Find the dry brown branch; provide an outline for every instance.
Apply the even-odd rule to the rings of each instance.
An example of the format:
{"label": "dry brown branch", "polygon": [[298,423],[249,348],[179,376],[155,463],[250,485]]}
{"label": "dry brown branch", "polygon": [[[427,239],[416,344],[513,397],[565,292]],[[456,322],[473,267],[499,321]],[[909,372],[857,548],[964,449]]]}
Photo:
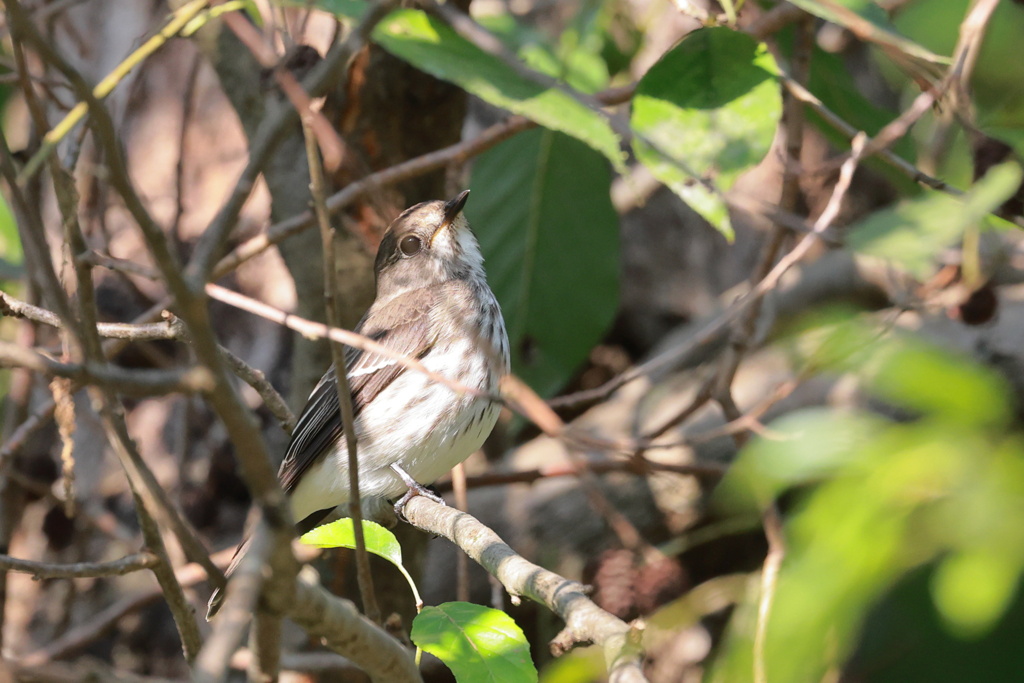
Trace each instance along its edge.
{"label": "dry brown branch", "polygon": [[[219,346],[221,356],[231,371],[248,384],[260,395],[266,406],[289,434],[294,426],[295,418],[282,397],[269,382],[263,372],[250,366],[224,346]],[[187,329],[176,316],[166,314],[163,321],[158,323],[99,323],[97,327],[100,336],[128,341],[171,340],[187,340]],[[0,292],[0,314],[20,317],[60,328],[60,319],[53,312],[20,300],[4,292]],[[205,391],[209,389],[210,373],[197,368],[185,372],[185,378],[179,378],[185,388],[170,387],[167,391]],[[129,263],[124,261],[101,256],[91,251],[88,261],[119,271]],[[138,264],[130,264],[131,272],[149,278],[157,278],[157,273]],[[172,374],[177,371],[164,371],[167,383],[174,381]],[[88,377],[76,378],[82,383],[88,383]],[[114,366],[108,366],[101,371],[109,373]],[[137,376],[138,370],[132,370],[132,376]],[[153,393],[168,393],[153,389]],[[116,378],[107,378],[111,382],[116,382]]]}
{"label": "dry brown branch", "polygon": [[216,627],[207,639],[196,661],[193,676],[198,683],[224,681],[232,655],[238,648],[252,619],[264,583],[263,566],[271,550],[270,539],[265,527],[258,526],[250,538],[248,548],[227,586],[224,603],[219,612]]}
{"label": "dry brown branch", "polygon": [[326,645],[347,658],[369,675],[375,683],[409,683],[420,681],[421,677],[411,654],[396,640],[361,614],[352,602],[334,596],[319,585],[311,568],[307,567],[300,573],[297,581],[295,598],[289,607],[288,616],[314,637],[321,638]]}
{"label": "dry brown branch", "polygon": [[646,681],[642,671],[638,631],[594,604],[586,594],[583,586],[536,565],[517,554],[492,531],[469,514],[437,503],[418,495],[406,504],[405,513],[410,523],[423,530],[447,538],[499,580],[511,596],[524,596],[546,606],[565,621],[567,630],[576,643],[596,643],[603,650],[611,681],[618,683]]}
{"label": "dry brown branch", "polygon": [[20,347],[16,343],[0,341],[0,367],[21,367],[52,377],[61,377],[69,379],[80,385],[104,385],[119,393],[135,396],[162,395],[174,392],[199,393],[211,390],[212,378],[204,368],[191,368],[186,370],[138,369],[129,370],[106,364],[88,363],[84,364],[62,363],[37,350]]}
{"label": "dry brown branch", "polygon": [[227,366],[235,375],[243,380],[259,394],[268,410],[274,415],[286,433],[291,434],[295,426],[296,418],[281,395],[267,379],[263,372],[249,365],[243,360],[225,347],[221,346],[219,348],[222,358]]}
{"label": "dry brown branch", "polygon": [[[184,327],[176,318],[154,323],[98,323],[96,329],[101,337],[122,339],[128,341],[142,341],[180,339],[184,331]],[[7,293],[0,291],[0,315],[23,318],[58,328],[62,326],[59,316],[51,311],[18,299]]]}
{"label": "dry brown branch", "polygon": [[[126,615],[141,609],[161,599],[162,591],[157,584],[150,589],[124,597],[96,614],[86,622],[72,628],[43,647],[24,656],[18,661],[26,666],[39,666],[49,662],[75,655],[100,638],[112,628]],[[199,564],[191,563],[176,570],[175,575],[179,583],[184,587],[194,586],[206,580],[207,576],[205,571]],[[230,558],[231,551],[224,551],[213,556],[216,563],[221,566],[226,565]]]}
{"label": "dry brown branch", "polygon": [[11,557],[7,555],[0,555],[0,570],[11,571],[30,574],[37,579],[63,579],[119,576],[138,571],[153,568],[159,560],[152,553],[142,552],[106,562],[84,562],[69,564],[59,564],[40,562]]}
{"label": "dry brown branch", "polygon": [[[641,475],[651,472],[671,472],[713,481],[721,478],[727,470],[727,466],[710,463],[676,464],[655,462],[644,460],[639,466],[632,460],[587,462],[587,469],[596,474],[602,474],[614,472],[631,472]],[[509,472],[500,471],[466,477],[466,488],[479,488],[491,486],[506,486],[510,484],[528,484],[545,479],[580,475],[580,467],[573,464],[558,464],[535,469]],[[435,485],[439,491],[446,492],[452,488],[452,482],[441,482]],[[666,447],[676,447],[688,444],[682,443],[673,443]]]}
{"label": "dry brown branch", "polygon": [[[458,164],[489,149],[519,132],[537,126],[531,121],[521,116],[513,116],[484,130],[476,138],[416,157],[407,161],[371,174],[358,181],[349,184],[343,189],[327,198],[326,205],[329,211],[336,212],[378,189],[431,172],[450,164]],[[308,211],[270,226],[265,233],[245,241],[222,258],[214,268],[211,278],[216,279],[234,270],[243,263],[283,240],[314,225],[315,218],[312,212]]]}
{"label": "dry brown branch", "polygon": [[[196,245],[194,255],[185,271],[192,291],[198,292],[203,284],[217,276],[213,271],[217,261],[221,257],[224,244],[237,221],[238,216],[256,181],[281,139],[299,119],[299,112],[288,102],[279,102],[270,106],[267,115],[250,141],[248,163],[236,183],[234,190]],[[365,43],[376,24],[389,12],[393,2],[372,3],[359,25],[343,42],[334,46],[319,64],[315,66],[303,82],[310,96],[319,96],[351,58]]]}
{"label": "dry brown branch", "polygon": [[[286,60],[280,58],[251,22],[241,12],[233,12],[225,15],[224,20],[225,24],[245,46],[263,68],[270,71],[278,86],[288,99],[304,125],[309,127],[314,135],[324,159],[325,166],[333,172],[339,167],[345,150],[345,143],[319,109],[314,105],[313,100],[301,86],[292,72],[287,69]],[[367,31],[362,31],[358,42],[362,42],[372,29],[372,24]],[[349,52],[347,62],[358,50],[359,46],[355,45]]]}
{"label": "dry brown branch", "polygon": [[[782,74],[781,78],[786,90],[806,105],[822,118],[829,125],[851,140],[859,131],[825,106],[823,102],[807,89],[786,74]],[[930,176],[890,150],[883,149],[876,152],[880,159],[905,175],[913,181],[930,188],[948,193],[955,196],[961,195],[962,191],[937,178]],[[815,172],[824,172],[828,169],[815,169]]]}
{"label": "dry brown branch", "polygon": [[410,369],[424,374],[431,379],[450,388],[453,392],[499,401],[500,397],[492,396],[440,375],[428,369],[415,359],[394,351],[363,335],[344,329],[331,327],[322,323],[301,318],[241,294],[210,283],[206,289],[210,297],[222,302],[283,325],[311,339],[329,339],[352,347],[384,356],[392,359]]}

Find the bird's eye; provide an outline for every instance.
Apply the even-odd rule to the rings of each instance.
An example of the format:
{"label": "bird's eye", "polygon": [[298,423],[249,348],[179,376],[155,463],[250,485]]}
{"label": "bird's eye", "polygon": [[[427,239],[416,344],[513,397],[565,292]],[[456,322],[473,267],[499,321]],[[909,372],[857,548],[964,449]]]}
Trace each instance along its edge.
{"label": "bird's eye", "polygon": [[422,245],[421,238],[411,235],[403,238],[400,243],[399,247],[403,255],[408,257],[413,255],[420,251]]}

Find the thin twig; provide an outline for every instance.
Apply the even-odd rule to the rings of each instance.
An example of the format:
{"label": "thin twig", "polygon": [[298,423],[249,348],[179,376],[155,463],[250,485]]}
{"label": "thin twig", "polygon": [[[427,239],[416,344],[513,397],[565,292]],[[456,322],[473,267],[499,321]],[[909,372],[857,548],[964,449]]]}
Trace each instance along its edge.
{"label": "thin twig", "polygon": [[767,683],[765,648],[768,626],[781,564],[785,556],[785,541],[780,514],[775,504],[771,502],[762,514],[762,524],[768,543],[768,551],[762,567],[760,593],[754,637],[753,652],[754,657],[753,670],[754,683]]}
{"label": "thin twig", "polygon": [[[359,484],[359,463],[357,455],[357,439],[351,389],[349,385],[346,352],[340,342],[330,340],[330,346],[334,370],[335,386],[338,398],[346,447],[349,483],[348,511],[352,520],[356,547],[356,568],[357,580],[364,611],[371,621],[381,624],[381,612],[376,600],[368,554],[366,550]],[[323,170],[311,128],[304,121],[304,130],[308,165],[311,180],[310,189],[321,238],[323,257],[325,309],[328,325],[333,328],[337,328],[339,319],[337,297],[338,287],[334,247],[335,231],[331,225],[325,202],[325,186]]]}
{"label": "thin twig", "polygon": [[31,561],[0,554],[0,570],[31,574],[35,579],[63,579],[120,576],[142,570],[151,569],[159,562],[156,556],[148,552],[144,552],[126,556],[116,560],[103,562],[84,562],[69,564],[59,564]]}
{"label": "thin twig", "polygon": [[424,374],[431,379],[448,387],[456,393],[501,402],[500,397],[491,395],[445,377],[428,369],[417,360],[395,351],[367,337],[351,331],[330,326],[296,316],[236,292],[211,283],[206,288],[208,295],[212,298],[240,309],[278,323],[296,331],[310,339],[329,339],[345,345],[392,359],[410,369]]}
{"label": "thin twig", "polygon": [[[185,328],[176,318],[156,323],[98,323],[96,328],[101,337],[121,339],[128,341],[168,340],[181,338]],[[23,318],[58,328],[62,326],[59,316],[46,309],[18,299],[8,293],[0,291],[0,315]]]}
{"label": "thin twig", "polygon": [[[371,174],[357,181],[350,183],[343,189],[327,198],[326,205],[329,212],[336,212],[365,196],[384,187],[419,176],[449,165],[462,163],[518,133],[536,126],[532,121],[520,116],[512,116],[507,119],[491,126],[471,140],[455,144],[420,156]],[[219,278],[281,241],[314,225],[315,217],[310,210],[270,226],[266,232],[243,242],[222,258],[213,270],[211,280]]]}
{"label": "thin twig", "polygon": [[[193,0],[175,11],[170,21],[155,35],[134,51],[117,66],[91,90],[90,95],[100,101],[111,93],[130,71],[163,45],[203,10],[209,0]],[[23,183],[37,171],[41,165],[53,152],[60,141],[75,125],[85,117],[90,105],[84,101],[79,101],[60,123],[47,133],[39,150],[26,164],[19,175],[18,182]]]}
{"label": "thin twig", "polygon": [[[455,500],[455,507],[460,510],[468,512],[468,498],[467,479],[465,462],[460,462],[453,469],[451,473],[451,485]],[[456,560],[456,600],[464,602],[470,602],[469,557],[463,553],[458,553]]]}
{"label": "thin twig", "polygon": [[209,683],[225,680],[232,653],[236,651],[244,638],[246,630],[255,611],[264,582],[263,567],[271,550],[270,537],[265,526],[258,524],[249,538],[247,550],[235,570],[230,583],[227,587],[223,605],[219,611],[216,626],[202,647],[194,667],[194,679],[200,683]]}
{"label": "thin twig", "polygon": [[205,368],[193,368],[182,370],[148,369],[136,369],[130,370],[107,364],[97,364],[92,362],[81,364],[59,362],[36,350],[21,347],[11,342],[0,341],[0,367],[20,367],[44,374],[49,377],[61,377],[69,379],[80,385],[102,385],[124,394],[134,396],[164,395],[172,392],[197,393],[209,391],[212,387],[212,379]]}
{"label": "thin twig", "polygon": [[[668,472],[691,476],[711,481],[719,480],[727,471],[727,466],[711,463],[667,463],[645,460],[641,471],[630,459],[589,462],[586,467],[595,474],[622,472],[644,475],[650,472]],[[560,463],[530,470],[510,471],[499,471],[466,477],[466,486],[470,489],[494,486],[506,486],[512,484],[527,484],[546,479],[562,477],[577,477],[580,472],[580,467],[572,463]],[[443,481],[434,485],[442,493],[451,489],[453,485],[451,481]],[[687,444],[672,444],[673,448]]]}
{"label": "thin twig", "polygon": [[[730,342],[720,360],[712,394],[725,410],[727,419],[734,422],[739,415],[730,414],[729,409],[733,405],[732,384],[744,356],[752,345],[756,326],[761,310],[762,298],[757,298],[739,317],[732,331]],[[783,164],[783,176],[778,208],[784,213],[795,213],[801,198],[799,170],[804,134],[804,104],[797,98],[788,93],[784,99],[785,153]],[[792,66],[793,77],[797,83],[806,83],[810,75],[810,58],[813,46],[813,20],[808,14],[797,23],[793,49]],[[770,271],[790,232],[785,225],[776,222],[768,239],[763,246],[761,257],[749,279],[752,286],[765,277]]]}
{"label": "thin twig", "polygon": [[[218,276],[212,272],[241,210],[255,185],[256,180],[280,141],[299,117],[298,111],[288,102],[280,102],[275,104],[250,141],[248,162],[229,197],[196,245],[193,257],[186,270],[186,276],[193,291],[198,291],[202,284]],[[320,63],[315,66],[304,81],[310,96],[318,96],[365,43],[376,24],[390,11],[392,2],[373,3],[359,24],[342,43],[334,46]]]}
{"label": "thin twig", "polygon": [[243,360],[225,347],[221,346],[220,350],[222,358],[229,369],[256,391],[263,400],[265,406],[278,421],[285,432],[290,435],[294,429],[296,418],[281,395],[267,379],[265,374],[260,370],[249,365]]}

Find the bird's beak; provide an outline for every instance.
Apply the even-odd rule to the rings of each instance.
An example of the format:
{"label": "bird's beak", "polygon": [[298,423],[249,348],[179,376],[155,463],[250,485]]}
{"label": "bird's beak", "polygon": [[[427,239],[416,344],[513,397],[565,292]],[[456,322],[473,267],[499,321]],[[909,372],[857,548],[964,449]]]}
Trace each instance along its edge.
{"label": "bird's beak", "polygon": [[444,217],[439,227],[431,237],[431,245],[440,232],[451,225],[454,220],[462,211],[468,199],[470,191],[466,190],[444,204]]}

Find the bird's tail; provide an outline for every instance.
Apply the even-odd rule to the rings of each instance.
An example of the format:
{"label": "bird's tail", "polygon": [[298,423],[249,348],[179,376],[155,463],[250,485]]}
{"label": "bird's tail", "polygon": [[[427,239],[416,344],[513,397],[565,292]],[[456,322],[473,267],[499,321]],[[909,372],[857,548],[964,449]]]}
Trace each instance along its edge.
{"label": "bird's tail", "polygon": [[[230,563],[225,573],[225,578],[229,579],[235,570],[248,549],[250,544],[251,537],[248,533],[241,543],[237,547]],[[206,618],[208,622],[215,616],[221,607],[225,596],[225,588],[215,588],[208,602]]]}
{"label": "bird's tail", "polygon": [[[251,523],[246,526],[247,530],[242,541],[236,549],[231,561],[225,573],[225,578],[229,579],[248,550],[251,543],[252,534],[255,529],[255,524]],[[296,524],[296,532],[300,536],[315,527],[330,513],[333,508],[329,508],[314,512]],[[215,588],[208,603],[208,607],[206,617],[207,621],[211,620],[221,608],[225,595],[224,589]]]}

